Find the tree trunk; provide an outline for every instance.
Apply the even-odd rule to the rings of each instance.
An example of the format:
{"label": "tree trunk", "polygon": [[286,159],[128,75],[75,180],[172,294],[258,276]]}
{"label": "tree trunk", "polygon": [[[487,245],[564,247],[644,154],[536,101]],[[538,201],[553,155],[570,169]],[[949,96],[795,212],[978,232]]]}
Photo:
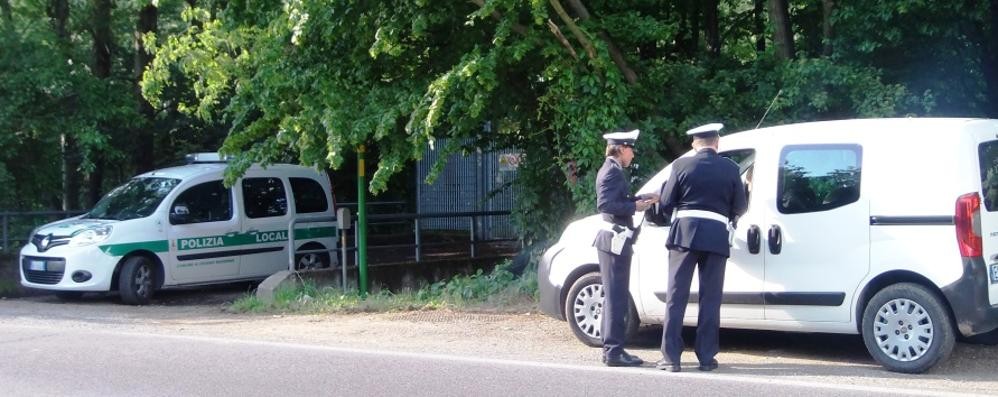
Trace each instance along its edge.
{"label": "tree trunk", "polygon": [[[600,31],[598,35],[606,44],[612,59],[630,85],[637,83],[637,76],[624,57],[622,53],[608,34],[604,31]],[[587,9],[580,0],[569,0],[568,2],[578,16],[580,20],[585,21],[591,17]]]}
{"label": "tree trunk", "polygon": [[986,34],[983,47],[985,50],[982,55],[982,67],[986,83],[987,95],[990,104],[988,112],[988,116],[992,118],[998,118],[998,52],[998,14],[998,0],[989,0],[989,9],[988,20],[990,26],[984,30]]}
{"label": "tree trunk", "polygon": [[[94,62],[93,75],[102,80],[108,79],[111,75],[112,60],[111,53],[113,42],[111,27],[111,18],[112,0],[91,0],[93,10],[92,19],[93,27],[92,31]],[[104,163],[99,151],[93,151],[95,156],[92,160],[95,168],[89,177],[88,199],[87,204],[91,207],[99,200],[101,193]],[[99,122],[97,127],[100,132],[107,134],[108,126]]]}
{"label": "tree trunk", "polygon": [[770,20],[772,21],[774,29],[774,44],[776,47],[777,56],[783,59],[793,59],[795,55],[794,43],[789,15],[788,0],[769,0],[769,8]]}
{"label": "tree trunk", "polygon": [[764,16],[765,12],[765,0],[754,0],[753,17],[753,32],[756,38],[756,48],[757,52],[764,52],[766,48],[765,20]]}
{"label": "tree trunk", "polygon": [[[64,132],[60,134],[60,144],[62,176],[62,209],[67,211],[79,209],[80,185],[80,179],[79,167],[80,163],[79,150],[76,139],[73,135]],[[68,0],[50,0],[46,8],[46,12],[58,41],[57,45],[64,58],[68,58],[68,54],[70,46],[68,30],[69,6]]]}
{"label": "tree trunk", "polygon": [[12,14],[11,5],[9,0],[0,0],[0,13],[2,13],[3,23],[4,21],[4,26],[9,28],[12,21]]}
{"label": "tree trunk", "polygon": [[823,11],[822,18],[822,24],[823,32],[822,36],[823,40],[822,55],[827,57],[832,55],[833,50],[832,45],[833,34],[832,17],[835,7],[835,0],[822,0]]}
{"label": "tree trunk", "polygon": [[685,58],[691,58],[695,57],[699,38],[699,9],[699,0],[682,0],[678,2],[678,13],[680,17],[678,32],[675,41],[678,53]]}
{"label": "tree trunk", "polygon": [[144,71],[152,60],[153,56],[145,47],[142,38],[146,33],[157,32],[158,14],[158,8],[151,3],[144,6],[140,11],[134,34],[133,90],[136,100],[137,111],[145,118],[145,125],[140,127],[134,135],[138,140],[137,155],[134,159],[135,171],[140,173],[152,170],[155,164],[154,146],[155,136],[152,127],[155,115],[154,109],[142,96],[140,85]]}
{"label": "tree trunk", "polygon": [[92,20],[93,24],[92,35],[93,40],[94,68],[93,72],[96,77],[103,79],[110,77],[111,71],[111,51],[112,43],[111,18],[112,0],[91,0],[93,9]]}
{"label": "tree trunk", "polygon": [[719,31],[718,10],[719,4],[719,0],[707,0],[703,2],[704,23],[705,25],[704,30],[706,35],[707,47],[708,53],[713,57],[720,55],[721,49],[721,40]]}
{"label": "tree trunk", "polygon": [[97,154],[93,160],[94,166],[94,170],[90,173],[88,192],[88,204],[87,208],[92,208],[100,199],[103,193],[102,189],[105,170],[105,166],[103,156]]}

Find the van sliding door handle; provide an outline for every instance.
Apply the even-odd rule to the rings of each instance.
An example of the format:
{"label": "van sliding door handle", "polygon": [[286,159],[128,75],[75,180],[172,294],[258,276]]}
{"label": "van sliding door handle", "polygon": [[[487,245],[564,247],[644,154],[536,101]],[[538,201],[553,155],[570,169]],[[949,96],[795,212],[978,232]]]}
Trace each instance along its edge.
{"label": "van sliding door handle", "polygon": [[782,233],[781,228],[777,225],[771,225],[768,234],[768,244],[770,253],[776,255],[780,254],[782,247]]}
{"label": "van sliding door handle", "polygon": [[757,254],[760,252],[761,244],[760,240],[761,236],[760,229],[758,225],[751,225],[747,232],[747,241],[749,252],[752,254]]}

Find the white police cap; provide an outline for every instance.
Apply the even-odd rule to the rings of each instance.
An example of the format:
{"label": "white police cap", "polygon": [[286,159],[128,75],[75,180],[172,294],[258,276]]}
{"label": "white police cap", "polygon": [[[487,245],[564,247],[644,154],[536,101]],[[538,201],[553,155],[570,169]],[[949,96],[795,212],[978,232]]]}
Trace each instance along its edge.
{"label": "white police cap", "polygon": [[635,129],[630,131],[624,131],[608,133],[603,135],[603,138],[606,139],[608,144],[614,145],[618,145],[633,146],[639,135],[639,129]]}
{"label": "white police cap", "polygon": [[711,123],[691,129],[686,132],[686,135],[690,136],[701,137],[705,137],[713,135],[718,135],[720,130],[724,127],[722,123]]}

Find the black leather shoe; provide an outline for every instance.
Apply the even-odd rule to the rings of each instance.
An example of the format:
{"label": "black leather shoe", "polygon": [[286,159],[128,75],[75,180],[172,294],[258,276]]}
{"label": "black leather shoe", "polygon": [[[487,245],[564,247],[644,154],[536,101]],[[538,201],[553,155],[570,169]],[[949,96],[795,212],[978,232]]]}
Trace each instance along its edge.
{"label": "black leather shoe", "polygon": [[656,368],[660,370],[665,370],[671,372],[681,372],[681,365],[678,363],[674,363],[663,359],[656,362]]}
{"label": "black leather shoe", "polygon": [[614,367],[631,367],[640,366],[644,361],[634,356],[629,355],[625,353],[620,353],[622,354],[611,356],[604,356],[603,361],[607,366]]}
{"label": "black leather shoe", "polygon": [[708,372],[718,368],[718,363],[716,359],[712,359],[709,363],[701,363],[698,368],[700,371],[704,371]]}
{"label": "black leather shoe", "polygon": [[640,358],[636,356],[630,354],[625,351],[624,351],[620,354],[628,360],[632,362],[637,362],[636,366],[637,365],[641,365],[645,362]]}

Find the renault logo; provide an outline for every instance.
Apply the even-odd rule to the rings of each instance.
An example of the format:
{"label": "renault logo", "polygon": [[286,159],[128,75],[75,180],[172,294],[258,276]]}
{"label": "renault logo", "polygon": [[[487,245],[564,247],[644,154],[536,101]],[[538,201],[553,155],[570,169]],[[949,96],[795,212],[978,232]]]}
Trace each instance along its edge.
{"label": "renault logo", "polygon": [[42,251],[48,250],[47,249],[50,243],[52,236],[52,234],[48,234],[40,241],[39,245],[39,249]]}

